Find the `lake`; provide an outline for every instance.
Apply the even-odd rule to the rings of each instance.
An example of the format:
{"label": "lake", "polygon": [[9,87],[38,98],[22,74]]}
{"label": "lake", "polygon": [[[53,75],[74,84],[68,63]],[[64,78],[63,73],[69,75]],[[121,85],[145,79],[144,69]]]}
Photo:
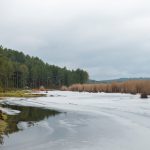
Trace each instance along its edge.
{"label": "lake", "polygon": [[3,112],[7,113],[7,129],[2,136],[0,147],[1,150],[18,150],[22,149],[31,150],[50,150],[48,149],[57,150],[142,150],[149,150],[150,144],[149,140],[150,136],[150,99],[140,99],[139,95],[122,94],[96,93],[55,91],[48,91],[47,97],[29,98],[8,98],[4,100],[1,100],[0,105]]}

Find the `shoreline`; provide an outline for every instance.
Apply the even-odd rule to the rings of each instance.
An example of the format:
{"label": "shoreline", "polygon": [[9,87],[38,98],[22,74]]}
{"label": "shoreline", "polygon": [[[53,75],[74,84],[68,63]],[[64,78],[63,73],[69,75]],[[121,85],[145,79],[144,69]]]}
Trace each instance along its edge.
{"label": "shoreline", "polygon": [[16,91],[12,91],[0,92],[0,100],[6,97],[22,97],[26,98],[30,97],[28,98],[33,97],[42,97],[46,96],[46,92],[45,94],[43,93],[36,93],[31,90],[32,91],[22,90],[18,90]]}

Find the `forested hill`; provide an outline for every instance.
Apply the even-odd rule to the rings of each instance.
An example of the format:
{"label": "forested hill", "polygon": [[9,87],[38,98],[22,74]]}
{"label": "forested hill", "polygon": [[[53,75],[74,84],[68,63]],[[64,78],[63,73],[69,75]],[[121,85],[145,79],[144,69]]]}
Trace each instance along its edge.
{"label": "forested hill", "polygon": [[42,60],[37,57],[32,57],[28,55],[25,55],[24,53],[9,49],[1,47],[0,45],[0,87],[5,88],[23,88],[27,86],[31,88],[37,88],[41,86],[42,85],[46,87],[51,88],[59,87],[63,85],[69,86],[70,85],[76,83],[84,83],[88,81],[88,73],[85,71],[81,69],[73,70],[69,70],[65,68],[67,67],[61,68],[57,66],[47,64],[49,63],[44,63]]}

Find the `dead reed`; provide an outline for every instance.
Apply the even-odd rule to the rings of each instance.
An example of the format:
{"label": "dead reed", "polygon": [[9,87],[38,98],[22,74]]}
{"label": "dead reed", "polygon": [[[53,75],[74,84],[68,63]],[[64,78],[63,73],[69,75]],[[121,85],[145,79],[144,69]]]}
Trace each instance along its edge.
{"label": "dead reed", "polygon": [[133,94],[140,93],[145,93],[149,95],[150,95],[150,80],[129,80],[131,81],[121,82],[104,83],[96,84],[74,84],[68,87],[69,88],[64,87],[61,89],[66,90],[75,91],[84,92],[82,91],[91,92],[98,92],[115,93],[129,93]]}

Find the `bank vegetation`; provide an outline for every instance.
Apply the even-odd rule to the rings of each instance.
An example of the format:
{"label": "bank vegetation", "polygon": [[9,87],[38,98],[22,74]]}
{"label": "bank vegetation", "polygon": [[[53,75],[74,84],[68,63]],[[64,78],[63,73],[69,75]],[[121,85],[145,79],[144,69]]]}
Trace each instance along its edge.
{"label": "bank vegetation", "polygon": [[76,91],[83,92],[98,92],[115,93],[129,93],[133,94],[142,93],[149,95],[150,95],[150,80],[129,80],[131,81],[121,82],[104,83],[96,84],[74,84],[68,87],[62,87],[62,90]]}

